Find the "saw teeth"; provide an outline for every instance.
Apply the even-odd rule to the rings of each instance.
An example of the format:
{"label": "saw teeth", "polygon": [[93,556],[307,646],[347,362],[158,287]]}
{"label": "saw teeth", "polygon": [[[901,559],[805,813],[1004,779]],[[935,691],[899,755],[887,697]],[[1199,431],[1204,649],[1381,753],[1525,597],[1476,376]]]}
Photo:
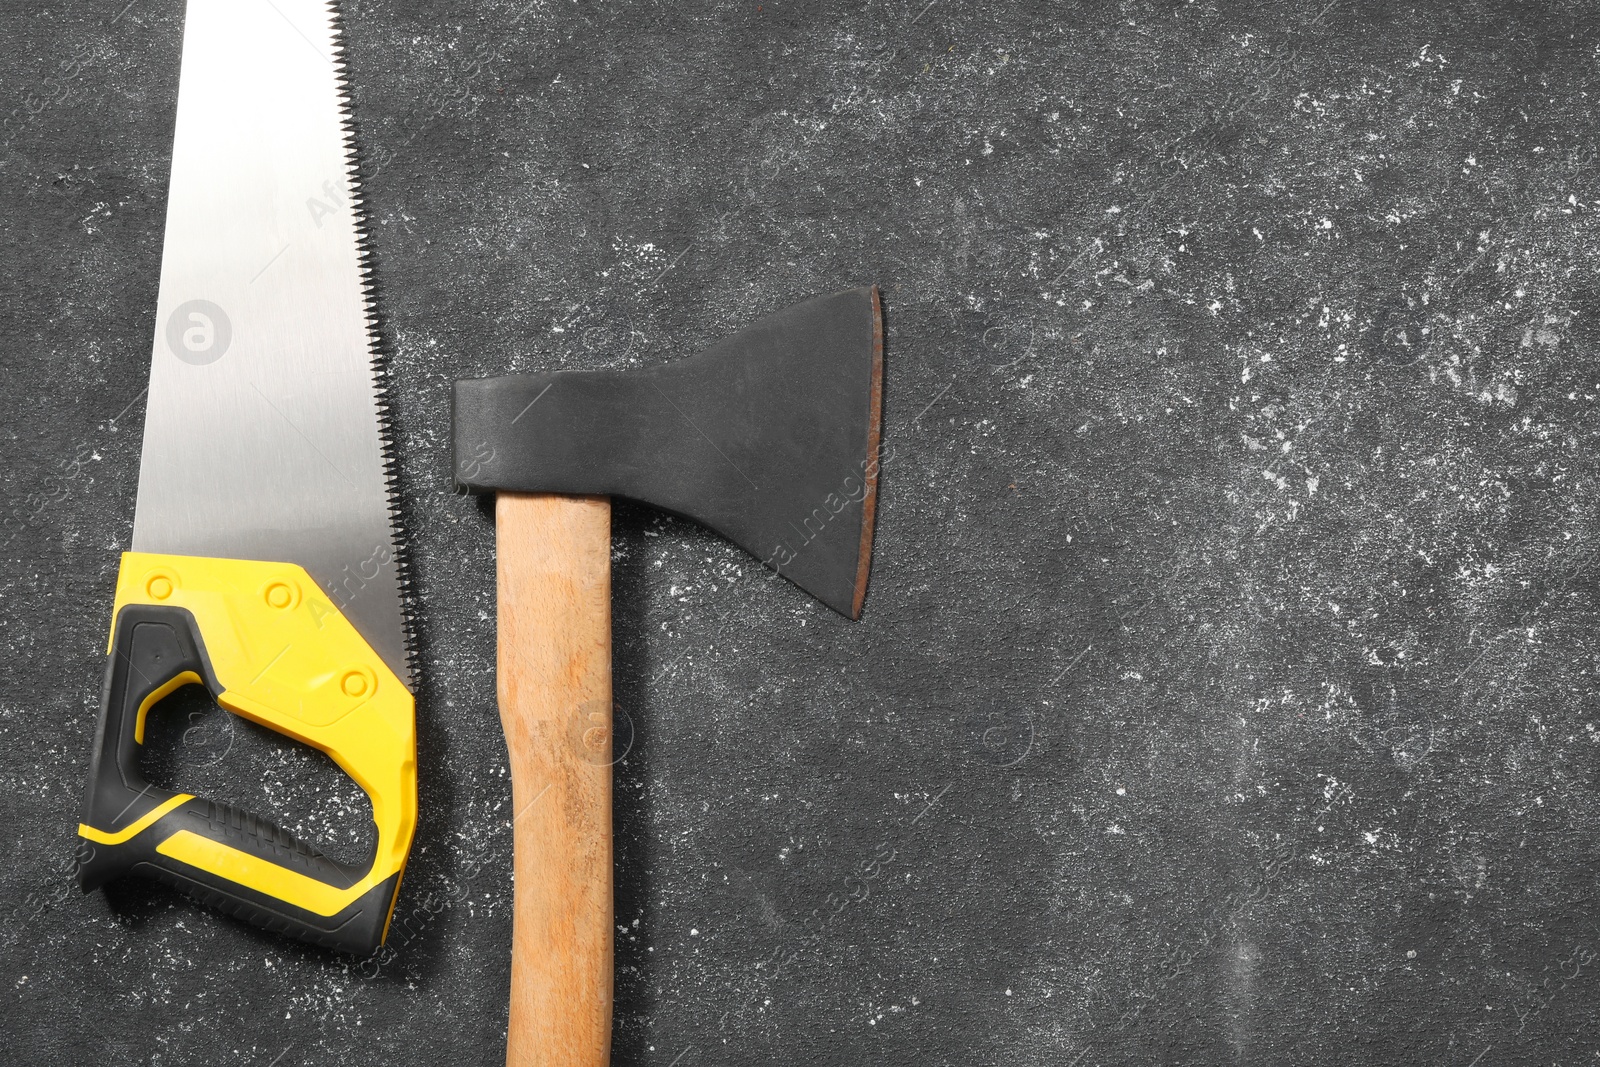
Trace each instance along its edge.
{"label": "saw teeth", "polygon": [[343,141],[346,187],[352,213],[371,373],[373,384],[389,516],[390,549],[394,558],[400,594],[404,648],[409,683],[415,689],[421,678],[413,597],[413,563],[405,539],[399,535],[405,514],[401,489],[403,480],[392,419],[394,384],[381,345],[384,320],[376,301],[378,286],[375,270],[376,257],[369,234],[367,204],[361,172],[356,125],[348,78],[349,69],[345,54],[345,23],[336,0],[328,0],[325,7],[330,25],[332,42],[331,59],[336,75],[338,97],[337,108]]}

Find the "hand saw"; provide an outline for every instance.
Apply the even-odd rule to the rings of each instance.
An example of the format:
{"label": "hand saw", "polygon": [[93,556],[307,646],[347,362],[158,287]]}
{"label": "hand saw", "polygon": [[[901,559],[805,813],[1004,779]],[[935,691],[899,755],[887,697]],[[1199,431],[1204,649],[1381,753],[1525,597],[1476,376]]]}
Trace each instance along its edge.
{"label": "hand saw", "polygon": [[[132,550],[120,559],[101,708],[80,834],[80,883],[87,892],[124,873],[153,877],[271,930],[360,954],[382,943],[416,821],[414,715],[381,364],[378,360],[337,12],[327,0],[188,0],[167,217]],[[202,684],[224,709],[324,751],[369,794],[378,842],[370,863],[341,864],[262,817],[228,804],[156,787],[142,780],[137,761],[150,708],[177,687]]]}

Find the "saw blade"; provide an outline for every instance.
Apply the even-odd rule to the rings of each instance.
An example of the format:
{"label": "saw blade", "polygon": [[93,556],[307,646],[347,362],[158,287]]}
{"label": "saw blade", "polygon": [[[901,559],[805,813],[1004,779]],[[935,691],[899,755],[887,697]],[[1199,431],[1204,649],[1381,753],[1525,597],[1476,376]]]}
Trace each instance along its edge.
{"label": "saw blade", "polygon": [[398,676],[411,685],[382,364],[377,350],[338,15],[326,0],[188,0],[148,405],[132,548],[136,551],[295,563],[304,567]]}

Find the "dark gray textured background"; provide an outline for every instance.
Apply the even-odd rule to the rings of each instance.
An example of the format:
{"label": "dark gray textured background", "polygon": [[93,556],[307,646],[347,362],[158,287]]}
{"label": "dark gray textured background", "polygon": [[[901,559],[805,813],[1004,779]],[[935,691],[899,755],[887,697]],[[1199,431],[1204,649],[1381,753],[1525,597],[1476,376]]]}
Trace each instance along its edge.
{"label": "dark gray textured background", "polygon": [[[448,490],[448,388],[458,375],[669,360],[799,297],[878,281],[888,310],[887,447],[872,584],[860,623],[845,622],[702,530],[623,506],[616,518],[617,695],[636,732],[617,774],[618,916],[615,1059],[618,1064],[1581,1063],[1598,1055],[1600,919],[1591,873],[1600,843],[1600,698],[1597,694],[1600,464],[1595,262],[1600,21],[1587,3],[793,3],[347,2],[351,72],[393,372],[425,681],[419,703],[423,817],[387,960],[363,965],[262,935],[143,884],[80,897],[69,871],[119,549],[130,537],[179,54],[180,0],[74,1],[0,9],[4,487],[0,797],[0,1062],[22,1064],[495,1064],[503,1054],[510,914],[509,786],[493,696],[493,537],[483,510]],[[360,792],[303,752],[195,704],[165,716],[154,773],[280,814],[294,830],[359,849]]]}

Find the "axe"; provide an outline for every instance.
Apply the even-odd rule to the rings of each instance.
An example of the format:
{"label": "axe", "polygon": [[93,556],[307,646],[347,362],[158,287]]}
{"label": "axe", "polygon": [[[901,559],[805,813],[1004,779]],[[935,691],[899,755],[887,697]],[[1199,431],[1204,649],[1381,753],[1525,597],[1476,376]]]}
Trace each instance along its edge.
{"label": "axe", "polygon": [[613,967],[613,918],[611,772],[610,502],[612,495],[644,502],[697,521],[748,550],[784,577],[850,619],[859,617],[869,572],[878,474],[883,330],[877,288],[869,287],[818,297],[766,317],[697,356],[643,370],[543,373],[457,381],[453,399],[455,481],[468,492],[494,492],[497,554],[498,702],[509,754],[514,810],[514,907],[507,1063],[512,1067],[596,1067],[609,1061]]}

